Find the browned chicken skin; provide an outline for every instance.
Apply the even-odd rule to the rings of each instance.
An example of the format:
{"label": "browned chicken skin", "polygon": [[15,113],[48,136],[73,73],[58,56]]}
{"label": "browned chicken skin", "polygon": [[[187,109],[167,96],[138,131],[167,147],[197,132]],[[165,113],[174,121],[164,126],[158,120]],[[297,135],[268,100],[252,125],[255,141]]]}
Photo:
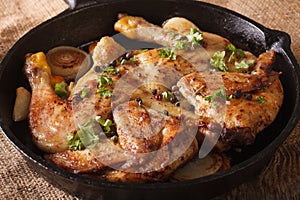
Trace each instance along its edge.
{"label": "browned chicken skin", "polygon": [[[195,111],[200,117],[200,133],[207,135],[212,135],[211,131],[218,130],[222,130],[223,138],[226,148],[231,144],[242,145],[254,143],[255,135],[271,123],[275,118],[281,106],[283,99],[283,92],[281,84],[278,78],[280,73],[272,71],[272,67],[275,57],[275,51],[270,51],[261,55],[256,59],[250,52],[245,52],[247,59],[255,59],[255,65],[250,74],[237,73],[233,72],[212,72],[207,70],[203,65],[208,65],[209,61],[206,56],[200,57],[200,52],[204,53],[202,49],[198,50],[191,52],[193,53],[185,52],[181,55],[190,61],[196,67],[197,71],[190,73],[182,78],[177,84],[182,95],[186,99],[195,107]],[[171,23],[164,27],[168,29],[163,29],[150,23],[145,20],[138,17],[126,16],[118,21],[115,25],[115,29],[126,35],[128,37],[136,39],[154,42],[166,46],[176,46],[176,41],[173,37],[174,34],[168,34],[168,30],[180,31],[181,35],[188,33],[190,28],[199,28],[184,19],[182,27],[178,29]],[[221,109],[212,109],[210,104],[205,98],[222,88],[225,88],[227,96],[234,95],[248,94],[248,98],[253,98],[253,101],[248,101],[244,98],[232,99],[228,105]],[[226,45],[230,42],[224,38],[206,32],[202,32],[204,40],[206,55],[212,56],[217,51],[222,51]],[[262,104],[257,103],[257,98],[262,98],[266,101]],[[175,18],[170,20],[183,22],[181,18]],[[145,32],[152,30],[151,36]],[[226,104],[226,98],[223,98],[223,104]],[[225,146],[219,143],[221,149]],[[190,58],[198,56],[195,60]],[[265,110],[265,112],[260,112],[259,110]],[[199,138],[203,139],[203,135]],[[225,122],[225,125],[220,125]],[[183,69],[190,69],[188,67]]]}
{"label": "browned chicken skin", "polygon": [[45,54],[40,53],[31,56],[27,56],[24,70],[32,89],[32,95],[29,116],[29,124],[33,140],[38,147],[43,151],[51,153],[64,151],[68,149],[67,138],[67,133],[72,133],[76,131],[76,127],[73,120],[72,103],[71,101],[61,99],[54,91],[50,81],[51,74],[49,66],[41,61],[45,59]]}
{"label": "browned chicken skin", "polygon": [[[224,96],[222,101],[221,99],[222,109],[218,107],[218,111],[212,107],[213,104],[204,99],[216,90],[211,90],[209,94],[202,93],[195,94],[196,89],[192,89],[194,85],[194,81],[186,81],[199,78],[199,73],[193,73],[184,78],[177,83],[181,92],[195,108],[195,112],[200,116],[200,132],[205,134],[209,130],[208,126],[215,122],[219,124],[225,123],[223,127],[219,128],[222,134],[221,138],[225,144],[242,145],[248,145],[253,143],[256,135],[271,123],[275,118],[281,106],[283,99],[283,90],[279,79],[274,80],[269,87],[263,87],[258,90],[246,90],[245,94],[238,98],[233,98],[228,102]],[[264,103],[259,103],[257,99],[261,96],[264,100]],[[230,88],[234,87],[234,82],[231,83]],[[226,90],[227,94],[231,94],[230,90]],[[219,111],[222,110],[221,113],[215,113]],[[224,87],[224,85],[220,85],[220,87]]]}
{"label": "browned chicken skin", "polygon": [[[272,71],[272,65],[275,55],[275,51],[270,51],[257,58],[250,53],[246,53],[248,59],[254,59],[256,63],[250,73],[226,72],[216,72],[209,71],[210,67],[209,60],[214,52],[223,50],[224,46],[230,43],[227,39],[213,34],[203,32],[205,47],[197,48],[192,51],[178,50],[176,59],[162,58],[160,54],[160,49],[153,49],[132,54],[133,60],[126,63],[119,63],[114,68],[119,72],[112,74],[103,71],[104,67],[108,65],[114,60],[120,60],[120,56],[125,53],[125,49],[109,37],[103,37],[95,49],[93,55],[94,65],[77,83],[67,100],[60,99],[54,92],[50,82],[51,72],[44,62],[35,60],[37,55],[26,58],[25,71],[32,88],[32,98],[29,119],[29,123],[33,138],[38,147],[44,151],[49,153],[46,158],[61,167],[76,173],[82,173],[94,176],[104,180],[119,182],[146,182],[167,180],[175,170],[193,158],[199,152],[199,148],[205,137],[209,138],[219,131],[221,136],[215,147],[220,150],[225,146],[238,145],[245,145],[253,143],[255,136],[274,120],[279,110],[283,100],[283,92],[281,84],[278,78],[279,73]],[[115,25],[116,30],[131,38],[157,43],[167,47],[173,47],[177,42],[167,27],[181,34],[186,34],[190,23],[178,30],[173,28],[170,24],[164,28],[151,24],[142,18],[128,16],[119,20]],[[94,148],[74,151],[68,149],[67,134],[74,134],[79,130],[79,126],[96,117],[113,120],[116,128],[118,140],[113,142],[104,133],[99,133],[99,141]],[[113,93],[113,97],[101,97],[98,92],[100,75],[104,75],[113,82],[105,88]],[[153,92],[160,94],[167,91],[171,91],[175,85],[178,89],[174,94],[178,101],[177,105],[169,101],[155,99]],[[223,107],[213,108],[214,101],[208,101],[206,97],[223,88],[225,92],[224,98],[219,101]],[[79,98],[82,91],[86,87],[90,89],[88,95],[84,98]],[[259,97],[263,98],[263,103],[258,102]],[[226,99],[231,96],[230,100]]]}
{"label": "browned chicken skin", "polygon": [[[35,144],[44,151],[52,153],[64,151],[68,149],[67,138],[67,133],[75,133],[78,128],[77,126],[86,123],[90,117],[98,115],[106,118],[111,114],[110,99],[102,98],[97,93],[97,74],[92,70],[79,80],[74,90],[67,100],[61,98],[55,93],[52,85],[51,84],[51,70],[43,53],[38,53],[26,58],[24,71],[30,83],[32,90],[32,96],[29,115],[29,123]],[[123,53],[124,49],[112,39],[104,36],[99,43],[100,54],[104,57],[96,59],[99,61],[94,64],[105,65]],[[78,96],[82,89],[88,86],[91,88],[91,95],[87,98],[83,100],[78,100]],[[119,78],[115,74],[114,79]]]}

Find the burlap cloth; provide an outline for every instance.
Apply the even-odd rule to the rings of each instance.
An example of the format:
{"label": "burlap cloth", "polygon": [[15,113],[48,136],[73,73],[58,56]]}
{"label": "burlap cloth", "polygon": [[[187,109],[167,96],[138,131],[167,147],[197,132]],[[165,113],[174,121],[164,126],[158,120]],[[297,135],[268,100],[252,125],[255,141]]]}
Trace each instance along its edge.
{"label": "burlap cloth", "polygon": [[[300,199],[300,122],[294,131],[281,146],[260,175],[251,182],[247,182],[216,199]],[[7,141],[3,134],[0,134],[0,199],[75,199],[77,198],[53,186],[47,182],[37,173],[31,171],[19,152]],[[68,8],[68,5],[62,0],[0,0],[0,61],[12,45],[24,34],[32,28]],[[300,59],[300,0],[258,0],[254,1],[244,0],[205,0],[208,2],[220,5],[238,12],[255,20],[267,27],[284,31],[290,34],[292,39],[292,50],[299,63]]]}

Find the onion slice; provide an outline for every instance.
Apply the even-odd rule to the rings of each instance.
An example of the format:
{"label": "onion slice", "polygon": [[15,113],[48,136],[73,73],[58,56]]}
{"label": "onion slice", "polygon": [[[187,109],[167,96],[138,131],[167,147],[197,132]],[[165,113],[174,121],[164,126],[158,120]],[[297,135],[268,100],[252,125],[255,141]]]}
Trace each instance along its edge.
{"label": "onion slice", "polygon": [[204,158],[203,159],[197,158],[185,164],[183,167],[176,170],[171,179],[175,181],[181,181],[194,179],[210,175],[215,173],[222,169],[223,169],[224,159],[222,155],[217,153],[210,153]]}
{"label": "onion slice", "polygon": [[84,51],[80,49],[70,46],[59,46],[49,50],[46,56],[47,56],[47,61],[51,68],[52,74],[52,75],[56,76],[60,76],[64,77],[67,81],[74,80],[77,76],[79,77],[88,70],[91,64],[91,59],[89,55]]}

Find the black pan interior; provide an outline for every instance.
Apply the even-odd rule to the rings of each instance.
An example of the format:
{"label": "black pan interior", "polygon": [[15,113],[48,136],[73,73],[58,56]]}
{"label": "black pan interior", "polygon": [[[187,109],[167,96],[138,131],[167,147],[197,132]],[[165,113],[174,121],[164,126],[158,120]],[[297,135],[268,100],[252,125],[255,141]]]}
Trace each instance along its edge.
{"label": "black pan interior", "polygon": [[[30,89],[22,71],[25,55],[30,52],[46,51],[58,45],[64,45],[79,46],[97,40],[105,35],[110,36],[116,34],[113,29],[113,25],[117,18],[117,13],[126,13],[141,16],[154,23],[160,25],[167,19],[174,16],[183,16],[191,20],[203,30],[221,35],[229,39],[238,47],[252,52],[257,55],[272,48],[278,52],[277,59],[274,65],[275,70],[282,71],[281,79],[285,92],[285,98],[283,106],[275,122],[259,135],[254,145],[244,148],[241,153],[234,153],[233,164],[235,165],[232,169],[219,174],[185,183],[176,184],[153,184],[134,186],[135,189],[140,188],[144,193],[146,189],[158,189],[175,188],[181,184],[181,187],[190,187],[191,191],[202,193],[208,197],[213,196],[232,187],[237,184],[246,180],[247,178],[240,180],[231,174],[236,171],[237,177],[243,174],[241,170],[250,170],[250,174],[257,173],[287,136],[294,126],[299,116],[296,112],[299,107],[299,71],[296,66],[296,62],[289,49],[290,41],[286,34],[276,31],[269,30],[258,24],[231,11],[204,3],[191,1],[181,1],[169,0],[157,1],[121,0],[108,3],[98,3],[73,11],[68,11],[44,23],[27,34],[11,49],[1,64],[0,79],[0,85],[1,125],[9,138],[14,144],[19,149],[32,161],[40,163],[41,173],[47,175],[46,169],[59,176],[63,176],[60,185],[65,181],[69,182],[68,177],[76,181],[83,181],[82,187],[90,188],[96,185],[101,192],[101,188],[118,188],[119,193],[125,190],[133,191],[132,186],[127,184],[117,184],[101,183],[71,174],[55,167],[45,162],[42,158],[42,154],[32,143],[26,122],[16,123],[12,121],[12,113],[15,94],[15,89],[19,86],[24,86]],[[226,181],[231,177],[232,182],[217,192],[206,188],[211,185],[207,183],[222,184]],[[78,193],[78,186],[74,187],[64,185],[68,191]],[[201,191],[200,185],[205,183],[205,191]],[[252,166],[257,162],[257,167]]]}

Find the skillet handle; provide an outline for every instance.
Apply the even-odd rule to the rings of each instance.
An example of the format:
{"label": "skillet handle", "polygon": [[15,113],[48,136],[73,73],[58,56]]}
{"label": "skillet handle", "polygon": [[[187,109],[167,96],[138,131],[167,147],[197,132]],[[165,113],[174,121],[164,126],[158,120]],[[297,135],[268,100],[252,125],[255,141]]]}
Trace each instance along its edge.
{"label": "skillet handle", "polygon": [[290,35],[284,32],[276,30],[265,30],[266,38],[268,38],[267,43],[267,47],[268,49],[272,49],[284,55],[286,62],[288,62],[292,64],[294,66],[299,66],[299,65],[291,50],[291,40]]}
{"label": "skillet handle", "polygon": [[267,40],[267,46],[269,49],[273,49],[276,50],[280,48],[282,48],[286,50],[290,48],[291,42],[290,36],[287,33],[276,30],[266,30],[265,32]]}
{"label": "skillet handle", "polygon": [[109,0],[63,0],[69,5],[69,9],[71,10],[75,10],[80,8],[86,6],[98,3],[103,3],[111,1]]}

